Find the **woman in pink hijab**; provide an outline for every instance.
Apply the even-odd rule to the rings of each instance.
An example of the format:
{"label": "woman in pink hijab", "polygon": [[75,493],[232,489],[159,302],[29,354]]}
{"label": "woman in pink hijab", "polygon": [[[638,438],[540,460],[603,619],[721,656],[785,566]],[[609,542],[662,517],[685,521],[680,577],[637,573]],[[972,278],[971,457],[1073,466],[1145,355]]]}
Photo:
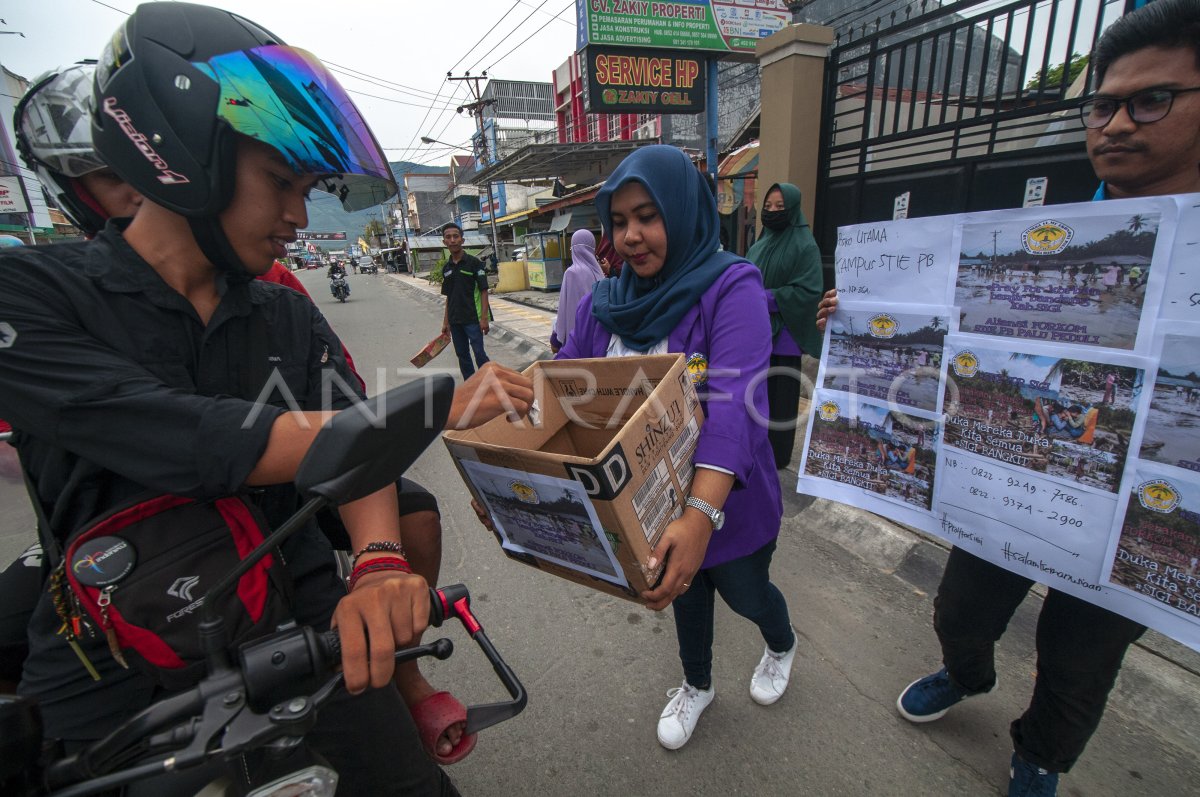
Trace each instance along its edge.
{"label": "woman in pink hijab", "polygon": [[596,257],[596,240],[593,233],[585,229],[579,229],[572,235],[571,244],[572,265],[565,271],[560,290],[558,311],[553,328],[550,342],[552,351],[556,353],[566,342],[575,325],[575,316],[577,307],[582,299],[590,294],[595,283],[605,277]]}

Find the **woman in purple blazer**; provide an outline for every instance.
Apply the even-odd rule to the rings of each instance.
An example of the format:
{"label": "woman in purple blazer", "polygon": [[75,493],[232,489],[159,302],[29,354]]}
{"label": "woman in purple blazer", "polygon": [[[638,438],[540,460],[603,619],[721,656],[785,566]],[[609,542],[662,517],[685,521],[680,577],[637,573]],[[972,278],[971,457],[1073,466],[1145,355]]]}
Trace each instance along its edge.
{"label": "woman in purple blazer", "polygon": [[668,526],[650,559],[667,561],[660,586],[641,595],[651,609],[673,608],[685,681],[667,694],[671,697],[658,722],[658,739],[663,746],[674,750],[687,743],[701,714],[716,694],[711,679],[714,597],[717,592],[734,611],[756,623],[767,645],[751,679],[750,696],[763,706],[776,702],[786,689],[796,646],[785,600],[768,576],[782,514],[780,487],[767,434],[768,403],[765,378],[771,349],[771,327],[759,269],[739,257],[719,250],[716,200],[699,172],[679,149],[660,145],[638,149],[621,164],[597,195],[596,204],[604,231],[628,266],[617,279],[602,280],[577,307],[575,328],[556,358],[582,358],[676,352],[685,354],[706,414],[695,454],[696,471],[684,513]]}

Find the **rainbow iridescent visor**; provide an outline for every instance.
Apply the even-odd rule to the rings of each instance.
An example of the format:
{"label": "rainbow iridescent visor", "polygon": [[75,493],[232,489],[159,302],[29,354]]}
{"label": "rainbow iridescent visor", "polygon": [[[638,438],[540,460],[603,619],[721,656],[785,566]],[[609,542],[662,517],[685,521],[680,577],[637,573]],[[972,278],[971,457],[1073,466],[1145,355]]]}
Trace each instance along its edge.
{"label": "rainbow iridescent visor", "polygon": [[238,132],[267,144],[278,150],[298,173],[327,175],[315,188],[334,194],[349,212],[377,205],[398,193],[398,188],[383,152],[352,100],[317,57],[299,48],[271,45],[219,55],[194,65],[219,83],[220,99],[217,114]]}

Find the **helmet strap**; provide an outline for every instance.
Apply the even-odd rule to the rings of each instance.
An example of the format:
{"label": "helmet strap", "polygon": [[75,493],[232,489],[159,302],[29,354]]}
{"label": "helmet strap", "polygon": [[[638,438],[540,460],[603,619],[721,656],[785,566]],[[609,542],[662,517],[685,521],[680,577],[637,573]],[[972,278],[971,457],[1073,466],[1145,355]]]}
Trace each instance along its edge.
{"label": "helmet strap", "polygon": [[200,218],[188,218],[188,222],[197,244],[207,259],[226,275],[228,282],[248,282],[254,278],[235,251],[224,231],[217,216],[209,216]]}

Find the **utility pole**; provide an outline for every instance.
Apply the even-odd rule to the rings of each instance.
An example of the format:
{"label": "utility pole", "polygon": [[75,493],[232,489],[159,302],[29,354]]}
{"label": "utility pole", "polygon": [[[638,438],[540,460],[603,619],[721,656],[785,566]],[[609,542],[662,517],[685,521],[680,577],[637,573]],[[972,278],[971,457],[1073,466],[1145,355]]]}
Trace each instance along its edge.
{"label": "utility pole", "polygon": [[411,274],[416,275],[416,265],[409,247],[408,246],[407,211],[407,195],[405,195],[405,201],[402,208],[398,201],[397,208],[401,223],[403,239],[403,252],[406,267]]}
{"label": "utility pole", "polygon": [[[486,69],[481,76],[471,77],[468,71],[463,77],[453,77],[451,73],[447,72],[447,81],[464,81],[469,83],[474,101],[458,107],[457,111],[461,113],[465,110],[475,117],[480,140],[480,146],[476,158],[482,164],[484,169],[488,168],[489,160],[488,143],[483,124],[483,111],[489,104],[494,104],[494,100],[482,100],[479,83],[487,79]],[[498,209],[493,196],[492,184],[489,179],[486,184],[489,207],[489,219],[492,235],[494,257],[498,263],[501,255],[495,217]]]}

